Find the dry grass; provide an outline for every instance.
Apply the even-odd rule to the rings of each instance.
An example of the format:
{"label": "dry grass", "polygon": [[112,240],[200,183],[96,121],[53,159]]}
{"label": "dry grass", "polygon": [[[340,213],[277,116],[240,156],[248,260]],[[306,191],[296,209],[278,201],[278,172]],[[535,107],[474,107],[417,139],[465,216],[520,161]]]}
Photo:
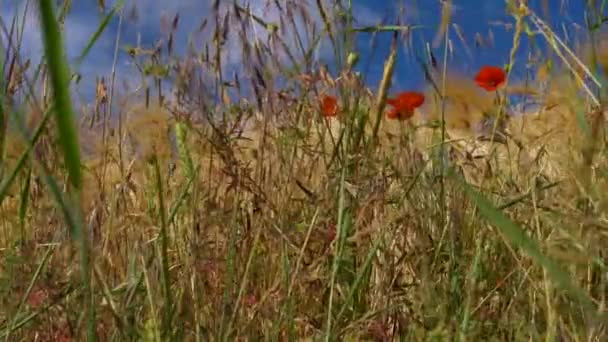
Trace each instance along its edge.
{"label": "dry grass", "polygon": [[[505,93],[526,93],[541,104],[537,113],[509,116],[497,126],[501,138],[487,139],[500,108],[494,94],[478,89],[471,78],[450,65],[432,75],[438,85],[447,76],[444,98],[431,85],[425,91],[427,101],[408,122],[383,119],[375,141],[375,112],[383,113],[385,89],[369,89],[348,66],[335,78],[309,58],[310,45],[289,45],[290,40],[330,35],[336,53],[348,47],[347,31],[322,2],[288,2],[278,30],[244,8],[219,6],[209,19],[217,24],[215,36],[200,60],[184,56],[169,73],[177,78],[173,97],[158,91],[161,76],[148,86],[148,97],[127,101],[116,94],[119,112],[107,113],[108,90],[97,91],[95,120],[84,116],[80,130],[83,182],[80,206],[85,236],[90,246],[95,335],[101,340],[364,340],[525,340],[602,341],[606,335],[607,183],[603,110],[579,95],[580,88],[567,65],[552,74],[542,71],[526,82],[511,79]],[[3,135],[2,184],[18,165],[19,169],[0,206],[0,336],[12,340],[83,340],[86,333],[85,296],[77,254],[81,250],[68,233],[65,211],[49,190],[48,175],[66,192],[68,188],[63,155],[59,155],[55,123],[50,121],[23,165],[17,163],[29,144],[12,118]],[[11,85],[5,107],[16,113],[30,111],[25,129],[31,133],[40,122],[53,99],[17,86],[16,74],[4,71]],[[236,36],[245,61],[243,76],[226,75],[221,63],[228,34]],[[330,91],[338,95],[341,111],[337,118],[327,119],[319,114],[319,95]],[[148,55],[133,55],[139,63],[171,64],[160,48]],[[443,149],[440,131],[443,100],[445,104],[445,144]],[[211,99],[215,91],[224,94],[219,104]],[[286,72],[293,63],[299,67],[297,75]],[[279,77],[287,81],[284,88],[277,87]],[[447,31],[443,24],[437,39]]]}

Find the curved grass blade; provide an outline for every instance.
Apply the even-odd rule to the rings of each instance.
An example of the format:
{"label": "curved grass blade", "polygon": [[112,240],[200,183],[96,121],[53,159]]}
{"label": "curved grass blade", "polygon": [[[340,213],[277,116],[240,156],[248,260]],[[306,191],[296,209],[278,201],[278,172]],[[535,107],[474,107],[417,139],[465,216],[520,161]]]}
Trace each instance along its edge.
{"label": "curved grass blade", "polygon": [[55,107],[55,116],[59,132],[59,142],[63,150],[66,166],[68,170],[70,182],[75,189],[81,190],[82,178],[80,166],[80,160],[79,141],[74,120],[74,112],[71,100],[69,82],[69,72],[63,46],[63,41],[59,27],[54,15],[53,2],[49,0],[39,0],[41,26],[43,34],[43,40],[51,83],[53,91]]}
{"label": "curved grass blade", "polygon": [[46,112],[43,117],[36,129],[30,142],[28,143],[26,148],[21,155],[16,165],[13,170],[9,175],[0,185],[0,204],[2,203],[7,194],[9,189],[15,180],[17,176],[23,167],[33,148],[36,144],[42,133],[51,114],[54,109],[51,106]]}
{"label": "curved grass blade", "polygon": [[[96,341],[96,325],[94,298],[92,287],[88,234],[84,230],[80,202],[80,198],[82,187],[82,178],[80,158],[80,148],[74,112],[70,94],[70,76],[59,24],[56,19],[53,7],[53,2],[49,0],[39,0],[39,14],[45,54],[52,89],[55,108],[54,112],[59,136],[59,144],[63,151],[64,161],[68,174],[70,200],[68,208],[64,208],[64,213],[66,220],[78,239],[80,247],[80,266],[83,285],[85,314],[86,318],[86,333],[88,341]],[[52,184],[53,179],[49,176],[48,183]]]}
{"label": "curved grass blade", "polygon": [[119,0],[108,13],[103,19],[100,23],[97,29],[91,37],[84,49],[76,61],[77,68],[82,62],[88,54],[101,35],[107,27],[110,21],[114,16],[117,12],[124,4],[124,0]]}
{"label": "curved grass blade", "polygon": [[537,241],[527,236],[523,230],[503,213],[492,205],[490,201],[467,184],[461,181],[466,194],[477,206],[481,214],[490,223],[499,229],[509,241],[523,251],[535,262],[544,268],[555,283],[575,298],[588,309],[593,315],[597,315],[597,309],[594,303],[587,293],[572,282],[569,274],[556,262],[551,258],[543,254]]}

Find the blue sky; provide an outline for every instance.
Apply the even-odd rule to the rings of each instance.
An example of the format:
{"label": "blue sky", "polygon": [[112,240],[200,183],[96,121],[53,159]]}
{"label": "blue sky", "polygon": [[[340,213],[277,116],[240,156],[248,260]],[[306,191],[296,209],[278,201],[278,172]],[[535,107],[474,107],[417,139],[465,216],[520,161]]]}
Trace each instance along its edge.
{"label": "blue sky", "polygon": [[[505,0],[454,0],[452,21],[460,28],[469,50],[468,55],[454,28],[450,27],[454,53],[450,65],[455,66],[462,72],[473,75],[478,67],[484,64],[506,64],[512,41],[512,32],[505,29],[499,22],[512,24],[514,19],[505,12]],[[126,0],[126,10],[136,6],[139,19],[135,22],[125,19],[121,32],[121,45],[136,45],[139,36],[142,44],[148,47],[164,35],[159,29],[162,18],[172,18],[175,13],[181,14],[176,44],[178,51],[184,52],[190,34],[198,28],[203,18],[210,15],[211,0],[183,0],[165,1],[143,0]],[[439,0],[353,0],[356,18],[361,25],[394,24],[399,20],[403,23],[425,26],[413,33],[412,40],[419,48],[423,42],[432,42],[441,18],[441,5]],[[79,54],[97,27],[102,14],[97,6],[98,1],[81,1],[73,1],[73,7],[66,23],[66,37],[68,56],[71,61]],[[93,95],[95,76],[109,76],[112,65],[114,42],[118,28],[118,20],[114,19],[79,70],[83,77],[79,92],[87,100]],[[388,54],[391,33],[378,33],[375,44],[371,46],[371,34],[362,33],[358,35],[357,46],[361,56],[359,70],[365,72],[367,84],[373,87],[377,85],[381,75],[384,60]],[[572,35],[583,23],[583,0],[549,0],[549,22],[554,30],[562,36],[564,27]],[[418,88],[423,86],[423,73],[403,43],[400,49],[393,88]],[[36,17],[31,10],[27,18],[23,52],[38,62],[42,49]],[[135,67],[131,65],[125,53],[120,51],[117,68],[120,81],[135,86],[139,81]],[[278,12],[264,7],[268,0],[238,0],[243,4],[249,3],[252,10],[268,21],[279,22]],[[1,1],[2,18],[7,26],[17,9],[21,12],[26,0]],[[483,48],[476,48],[473,42],[477,33],[486,38],[491,30],[496,44]],[[331,51],[325,43],[316,56],[322,62],[331,63]],[[239,52],[230,54],[230,63],[237,68],[243,63]],[[541,0],[529,0],[530,7],[542,16]],[[518,58],[523,61],[528,52],[527,43],[524,38]],[[191,37],[198,41],[208,40],[211,33],[201,33]],[[442,60],[443,44],[433,50],[438,60]],[[522,71],[524,63],[519,63],[520,68],[515,70],[515,76]],[[313,13],[313,19],[321,27],[320,18]],[[315,0],[298,0],[303,3],[308,2],[314,6]],[[106,1],[108,9],[115,1]],[[232,1],[220,1],[227,4]]]}

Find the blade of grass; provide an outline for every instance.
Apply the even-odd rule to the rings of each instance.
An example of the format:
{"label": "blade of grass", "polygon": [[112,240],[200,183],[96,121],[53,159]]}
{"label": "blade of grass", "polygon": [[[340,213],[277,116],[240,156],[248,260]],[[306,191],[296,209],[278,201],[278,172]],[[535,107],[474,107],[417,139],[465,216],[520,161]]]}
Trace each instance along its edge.
{"label": "blade of grass", "polygon": [[16,165],[13,170],[0,186],[0,204],[2,203],[7,194],[9,189],[15,180],[17,176],[21,170],[24,166],[26,161],[45,128],[48,120],[50,116],[53,111],[53,106],[47,110],[38,126],[37,127],[31,139],[27,145],[26,150],[23,152],[18,160]]}
{"label": "blade of grass", "polygon": [[294,271],[289,284],[287,292],[287,297],[290,297],[297,278],[298,273],[300,270],[301,265],[304,255],[305,249],[307,248],[311,234],[316,223],[319,212],[319,207],[317,207],[307,230],[306,236],[298,255],[294,269]]}
{"label": "blade of grass", "polygon": [[172,314],[173,310],[171,290],[171,283],[168,256],[168,243],[167,219],[165,210],[164,197],[160,167],[158,159],[155,155],[153,159],[155,174],[156,186],[161,224],[160,234],[161,270],[162,282],[165,301],[165,306],[163,312],[162,333],[162,337],[166,338],[172,335],[171,326]]}
{"label": "blade of grass", "polygon": [[478,276],[480,272],[480,267],[482,260],[482,252],[483,236],[478,236],[475,241],[475,254],[467,275],[465,290],[465,297],[461,323],[459,329],[459,339],[462,341],[466,341],[466,334],[470,326],[470,322],[472,315],[471,306],[474,296],[473,290],[476,286]]}
{"label": "blade of grass", "polygon": [[72,0],[67,0],[63,2],[63,5],[59,14],[57,18],[58,18],[58,23],[64,24],[66,18],[70,11],[72,7]]}
{"label": "blade of grass", "polygon": [[[320,209],[319,207],[316,207],[315,212],[306,232],[306,236],[299,251],[295,266],[290,278],[288,266],[289,268],[289,261],[284,247],[283,248],[283,256],[285,267],[286,267],[285,272],[288,272],[285,276],[288,279],[285,279],[287,291],[285,299],[280,312],[279,323],[275,335],[278,336],[280,329],[283,328],[284,321],[287,320],[287,326],[291,336],[293,336],[293,326],[294,312],[292,295],[293,287],[295,286],[298,274],[300,270],[305,251],[309,243],[312,232],[316,224]],[[286,314],[288,318],[284,318]]]}
{"label": "blade of grass", "polygon": [[[68,296],[74,291],[72,284],[68,284],[65,288],[63,288],[57,296],[55,296],[52,302],[47,304],[41,309],[31,313],[22,318],[13,326],[14,330],[19,329],[25,326],[34,320],[39,316],[46,312],[52,307],[56,305],[63,300]],[[2,327],[1,330],[0,337],[6,336],[8,327]]]}
{"label": "blade of grass", "polygon": [[119,331],[124,335],[125,333],[125,328],[127,325],[123,317],[122,318],[117,310],[117,306],[112,296],[112,293],[108,286],[107,282],[103,278],[101,271],[96,267],[93,268],[93,274],[100,285],[101,283],[102,294],[108,304],[109,310],[114,319],[114,320]]}
{"label": "blade of grass", "polygon": [[159,331],[160,328],[157,322],[157,311],[156,307],[154,303],[154,296],[152,292],[152,287],[148,273],[148,264],[144,261],[143,256],[141,261],[143,269],[142,274],[145,281],[146,297],[150,306],[151,315],[146,323],[145,331],[145,335],[148,339],[152,339],[159,342],[161,341],[161,331]]}
{"label": "blade of grass", "polygon": [[55,106],[55,117],[59,134],[59,143],[63,150],[66,166],[68,170],[70,182],[76,191],[81,191],[82,179],[80,165],[80,158],[79,141],[74,118],[75,117],[70,94],[68,62],[65,57],[63,41],[59,27],[55,18],[52,1],[48,0],[39,0],[40,12],[40,18],[43,35],[43,39],[50,78],[52,86]]}
{"label": "blade of grass", "polygon": [[529,191],[512,199],[497,207],[498,210],[503,210],[515,205],[524,201],[532,196],[534,192],[541,192],[550,189],[559,185],[562,183],[562,180],[554,182],[544,185],[536,189],[529,190]]}
{"label": "blade of grass", "polygon": [[396,60],[397,50],[397,33],[395,33],[392,41],[390,54],[385,63],[382,80],[381,80],[378,93],[373,111],[373,115],[376,121],[373,130],[373,140],[377,142],[377,138],[383,115],[383,110],[385,105],[393,74],[393,72]]}
{"label": "blade of grass", "polygon": [[461,182],[466,194],[477,206],[481,215],[490,223],[499,229],[506,238],[514,245],[518,247],[524,252],[533,260],[544,268],[553,281],[575,298],[595,315],[598,314],[594,303],[590,297],[579,287],[573,283],[568,273],[557,263],[552,259],[544,254],[539,246],[538,242],[527,236],[521,228],[504,214],[493,206],[487,198],[476,191],[462,180]]}
{"label": "blade of grass", "polygon": [[79,56],[76,61],[76,69],[81,64],[97,41],[101,35],[107,27],[110,21],[114,16],[119,9],[121,9],[124,3],[124,0],[120,0],[116,2],[116,3],[104,18],[103,18],[98,27],[89,40],[87,44]]}
{"label": "blade of grass", "polygon": [[[234,290],[235,266],[235,262],[237,255],[237,246],[238,218],[237,210],[231,214],[230,223],[231,228],[228,242],[229,246],[226,264],[226,269],[224,277],[224,281],[225,287],[223,292],[222,305],[222,310],[219,330],[217,336],[217,340],[222,341],[222,337],[229,335],[225,333],[225,326],[228,322],[227,312],[231,303],[231,296]],[[241,203],[241,192],[237,190],[236,195],[235,203]]]}
{"label": "blade of grass", "polygon": [[[272,336],[277,339],[281,337],[281,331],[287,330],[287,335],[289,340],[296,340],[295,323],[296,308],[295,304],[296,302],[289,292],[288,292],[281,309],[281,314],[279,318],[279,323]],[[290,283],[291,265],[289,261],[288,248],[287,244],[283,241],[282,246],[282,255],[284,274],[284,286],[289,289]]]}
{"label": "blade of grass", "polygon": [[200,166],[195,169],[192,177],[189,177],[188,182],[183,186],[182,190],[172,206],[167,219],[167,224],[173,224],[176,216],[184,201],[188,195],[189,191],[191,188],[195,179],[199,172]]}
{"label": "blade of grass", "polygon": [[29,296],[33,288],[35,283],[40,276],[51,255],[53,248],[51,245],[47,250],[36,270],[23,296],[18,305],[17,310],[14,314],[14,318],[10,324],[10,328],[9,328],[5,339],[7,342],[10,341],[11,332],[15,331],[17,324],[17,319],[19,316],[25,302]]}
{"label": "blade of grass", "polygon": [[361,269],[357,275],[349,291],[344,303],[338,312],[335,320],[338,322],[346,310],[348,306],[351,305],[355,295],[359,288],[363,282],[365,275],[371,266],[374,257],[379,247],[382,240],[379,237],[374,243],[372,247],[369,251],[363,264]]}
{"label": "blade of grass", "polygon": [[80,195],[82,188],[82,177],[81,172],[79,142],[70,93],[70,76],[60,28],[54,13],[52,0],[39,0],[40,22],[49,74],[52,87],[56,121],[59,135],[59,144],[63,151],[64,162],[68,171],[68,178],[71,185],[71,198],[70,205],[65,213],[68,220],[72,222],[72,228],[80,241],[81,270],[84,289],[85,307],[87,319],[87,340],[92,342],[96,341],[96,328],[94,299],[91,281],[90,257],[88,235],[84,230],[80,205]]}
{"label": "blade of grass", "polygon": [[344,233],[344,218],[346,207],[346,192],[345,188],[347,167],[342,168],[340,183],[339,194],[337,229],[335,243],[334,254],[330,282],[330,289],[327,312],[326,325],[325,330],[326,328],[325,342],[330,342],[332,334],[332,319],[333,301],[336,279],[340,263],[342,249],[340,242]]}
{"label": "blade of grass", "polygon": [[240,307],[240,303],[248,284],[248,279],[250,268],[255,256],[262,230],[261,225],[257,225],[256,231],[249,255],[246,263],[244,272],[238,292],[233,311],[229,321],[228,326],[226,330],[226,336],[230,336],[233,325],[237,317],[238,311]]}
{"label": "blade of grass", "polygon": [[20,239],[21,243],[25,243],[26,239],[26,232],[25,228],[26,224],[26,217],[29,201],[28,201],[30,193],[31,180],[31,176],[32,170],[28,166],[24,179],[23,184],[20,195],[19,214]]}
{"label": "blade of grass", "polygon": [[[45,185],[50,189],[52,196],[56,203],[56,204],[63,214],[71,234],[75,236],[77,229],[77,224],[74,220],[71,210],[71,206],[68,205],[68,200],[63,195],[58,184],[54,178],[50,176],[50,173],[46,165],[45,165],[36,158],[33,158],[34,165],[39,166],[41,170],[41,177]],[[27,134],[21,116],[17,115],[17,125],[16,125],[26,142],[26,150],[22,154],[18,164],[11,176],[15,177],[30,152],[34,148],[29,139],[27,141]],[[49,110],[38,127],[35,137],[39,134],[45,126],[46,121],[50,116],[51,110]],[[0,193],[6,194],[6,192],[9,186],[7,184],[12,182],[6,182],[0,189]]]}
{"label": "blade of grass", "polygon": [[194,168],[192,159],[190,151],[187,144],[188,126],[183,122],[179,122],[179,121],[174,124],[175,129],[176,143],[179,157],[185,172],[186,176],[190,181],[194,176]]}

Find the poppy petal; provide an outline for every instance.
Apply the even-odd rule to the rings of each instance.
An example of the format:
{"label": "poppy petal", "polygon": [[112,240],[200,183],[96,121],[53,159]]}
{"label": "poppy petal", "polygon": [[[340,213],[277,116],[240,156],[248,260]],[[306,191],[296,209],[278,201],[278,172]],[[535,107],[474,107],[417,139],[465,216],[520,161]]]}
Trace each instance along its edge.
{"label": "poppy petal", "polygon": [[399,92],[394,98],[387,99],[387,103],[393,107],[387,113],[387,117],[390,119],[394,119],[405,120],[411,118],[414,114],[415,109],[419,107],[424,103],[425,99],[424,94],[418,92],[412,91]]}
{"label": "poppy petal", "polygon": [[320,105],[322,114],[327,117],[332,117],[337,115],[338,109],[337,99],[336,98],[332,96],[324,95],[321,100],[321,104]]}
{"label": "poppy petal", "polygon": [[474,79],[478,86],[488,91],[494,91],[504,83],[506,79],[506,75],[505,71],[501,68],[493,66],[482,66]]}
{"label": "poppy petal", "polygon": [[387,117],[390,119],[397,119],[399,116],[399,112],[394,108],[390,108],[387,112]]}

